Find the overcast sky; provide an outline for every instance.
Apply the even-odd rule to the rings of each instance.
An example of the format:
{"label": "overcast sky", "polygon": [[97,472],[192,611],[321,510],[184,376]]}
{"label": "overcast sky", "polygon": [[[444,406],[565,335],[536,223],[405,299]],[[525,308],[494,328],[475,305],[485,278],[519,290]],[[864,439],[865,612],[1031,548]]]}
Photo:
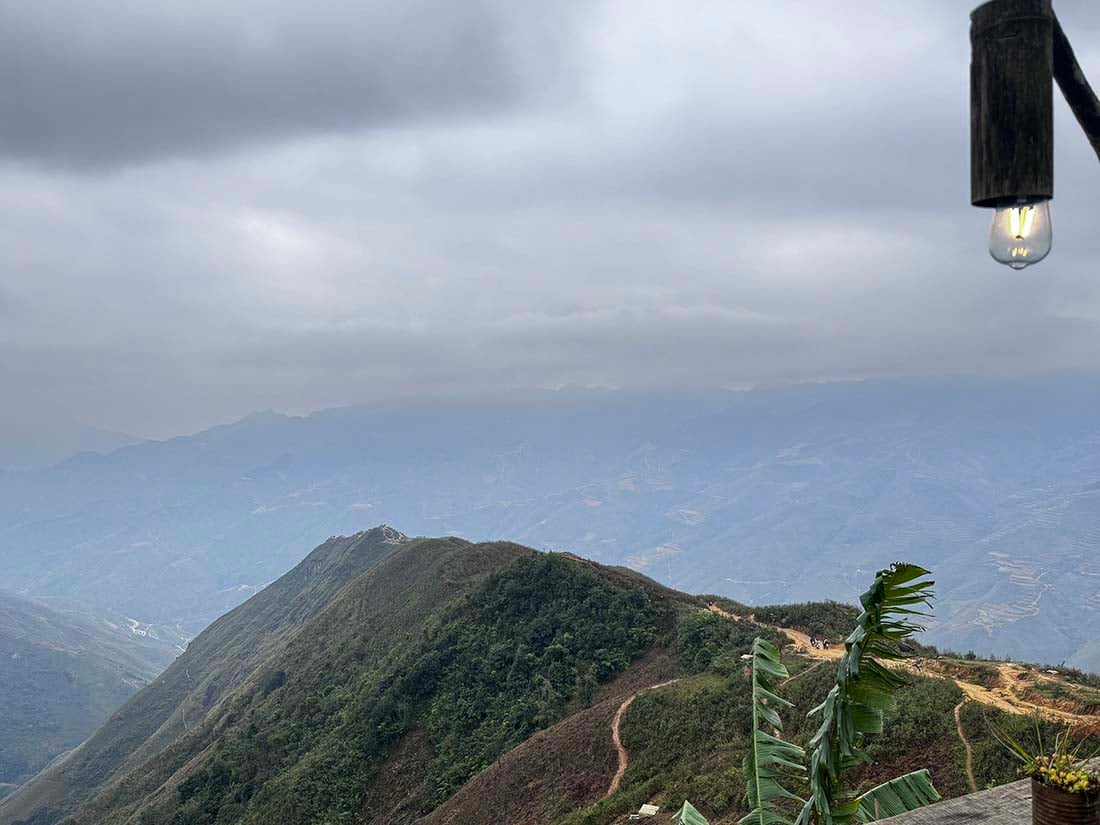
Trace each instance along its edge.
{"label": "overcast sky", "polygon": [[[968,4],[952,0],[807,2],[803,0],[403,0],[399,3],[265,0],[0,0],[0,421],[8,435],[61,417],[150,437],[189,432],[266,407],[295,412],[371,399],[563,385],[742,385],[765,381],[957,371],[1002,372],[1091,367],[1100,359],[1100,165],[1059,99],[1054,254],[1042,265],[1019,274],[994,264],[985,249],[990,214],[968,206]],[[1092,0],[1059,0],[1058,11],[1094,81],[1100,82],[1100,10]]]}

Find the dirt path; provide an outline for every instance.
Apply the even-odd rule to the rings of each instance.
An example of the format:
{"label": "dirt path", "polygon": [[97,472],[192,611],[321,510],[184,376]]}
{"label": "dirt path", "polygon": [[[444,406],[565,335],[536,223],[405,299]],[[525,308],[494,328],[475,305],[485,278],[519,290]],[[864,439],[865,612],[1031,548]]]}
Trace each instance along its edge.
{"label": "dirt path", "polygon": [[[789,628],[776,627],[776,629],[785,634],[794,645],[798,652],[810,658],[822,660],[839,660],[845,653],[843,646],[833,646],[827,649],[815,648],[812,644],[808,635],[800,631]],[[708,610],[733,621],[756,621],[752,615],[742,617],[728,612],[714,604],[708,605]]]}
{"label": "dirt path", "polygon": [[[1100,727],[1100,715],[1080,713],[1066,709],[1065,703],[1060,707],[1050,704],[1036,704],[1023,695],[1023,687],[1046,682],[1062,682],[1044,673],[1031,671],[1011,663],[1001,663],[997,665],[1003,693],[1008,696],[1011,703],[1021,706],[1035,708],[1050,718],[1078,726]],[[1072,703],[1068,703],[1071,708]]]}
{"label": "dirt path", "polygon": [[954,716],[958,735],[964,746],[966,754],[965,767],[969,788],[971,793],[976,793],[978,789],[976,780],[973,769],[974,765],[973,747],[966,736],[962,723],[961,714],[961,709],[968,699],[963,699],[954,709]]}
{"label": "dirt path", "polygon": [[801,672],[789,677],[779,684],[780,686],[784,686],[816,670],[829,660],[821,659]]}
{"label": "dirt path", "polygon": [[777,628],[782,632],[793,642],[799,653],[810,658],[826,661],[836,661],[843,657],[845,650],[843,646],[831,646],[826,649],[813,647],[808,635],[799,631],[787,628]]}
{"label": "dirt path", "polygon": [[1074,726],[1094,727],[1100,725],[1100,716],[1079,713],[1050,705],[1036,702],[1023,695],[1023,688],[1037,682],[1052,681],[1048,675],[1038,674],[1014,663],[996,663],[998,674],[998,685],[991,688],[961,679],[950,673],[943,673],[935,660],[925,660],[923,673],[952,679],[966,694],[967,698],[1006,713],[1021,715],[1037,715],[1049,721]]}
{"label": "dirt path", "polygon": [[[961,679],[950,673],[942,672],[934,659],[886,662],[889,667],[921,675],[939,676],[953,680],[969,699],[1004,712],[1017,715],[1039,715],[1047,720],[1078,727],[1100,728],[1100,715],[1087,715],[1032,701],[1023,695],[1023,688],[1036,682],[1053,681],[1049,675],[1034,672],[1012,663],[996,663],[999,676],[997,688],[989,688]],[[839,645],[827,649],[813,648],[807,634],[790,628],[776,627],[790,639],[799,654],[820,661],[840,659],[846,650]],[[709,605],[710,611],[734,621],[753,620],[752,616],[736,616],[715,605]]]}
{"label": "dirt path", "polygon": [[618,768],[604,797],[609,797],[618,791],[629,764],[629,754],[621,741],[620,726],[626,712],[638,696],[643,692],[655,690],[677,683],[681,679],[675,679],[644,688],[634,694],[624,701],[615,714],[612,724],[612,739],[618,755]]}

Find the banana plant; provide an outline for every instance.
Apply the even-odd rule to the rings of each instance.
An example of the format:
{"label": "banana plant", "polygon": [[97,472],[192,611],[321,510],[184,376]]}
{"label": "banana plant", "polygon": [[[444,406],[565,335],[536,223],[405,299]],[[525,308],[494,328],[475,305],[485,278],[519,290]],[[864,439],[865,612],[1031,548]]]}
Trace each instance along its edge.
{"label": "banana plant", "polygon": [[673,818],[673,825],[710,825],[707,821],[690,803],[685,801],[684,805]]}
{"label": "banana plant", "polygon": [[856,822],[867,823],[904,814],[939,800],[940,796],[933,786],[928,769],[921,769],[901,776],[873,788],[858,797],[859,810],[855,816]]}
{"label": "banana plant", "polygon": [[793,782],[806,783],[805,751],[800,747],[768,732],[767,727],[781,734],[783,726],[778,709],[792,707],[791,703],[777,694],[776,681],[789,678],[788,670],[781,662],[779,648],[765,639],[757,638],[754,643],[752,657],[752,743],[743,765],[747,788],[747,800],[753,811],[741,820],[739,825],[793,825],[792,821],[783,815],[776,803],[782,800],[796,801],[804,807],[809,803],[785,787]]}
{"label": "banana plant", "polygon": [[[924,629],[913,618],[928,615],[934,582],[927,579],[928,571],[915,565],[898,563],[878,573],[871,587],[859,598],[863,609],[855,628],[845,641],[845,653],[838,668],[836,683],[822,704],[810,712],[821,719],[820,727],[810,743],[810,791],[813,811],[821,825],[845,825],[876,820],[875,810],[904,808],[901,813],[939,799],[927,773],[919,770],[860,795],[846,788],[841,779],[843,771],[871,761],[863,746],[867,736],[882,732],[884,715],[896,708],[896,690],[907,682],[881,662],[904,659],[898,644]],[[798,825],[809,825],[811,818],[805,810]]]}
{"label": "banana plant", "polygon": [[[901,659],[900,643],[923,629],[913,618],[928,615],[934,582],[927,579],[928,571],[913,564],[897,563],[878,573],[870,589],[860,597],[862,611],[856,627],[845,641],[845,653],[839,663],[836,682],[824,701],[809,714],[822,719],[807,752],[782,738],[781,709],[792,705],[778,694],[778,681],[788,678],[777,648],[766,640],[756,639],[752,653],[753,742],[744,764],[750,812],[738,825],[848,825],[871,822],[905,813],[940,799],[927,770],[910,772],[860,794],[846,788],[842,780],[843,771],[871,761],[864,748],[866,737],[882,732],[884,715],[896,708],[896,690],[907,682],[882,662]],[[686,825],[707,825],[706,820],[685,802],[695,818],[675,820]],[[787,786],[805,787],[808,783],[808,796],[804,799]],[[785,811],[800,810],[793,823]]]}

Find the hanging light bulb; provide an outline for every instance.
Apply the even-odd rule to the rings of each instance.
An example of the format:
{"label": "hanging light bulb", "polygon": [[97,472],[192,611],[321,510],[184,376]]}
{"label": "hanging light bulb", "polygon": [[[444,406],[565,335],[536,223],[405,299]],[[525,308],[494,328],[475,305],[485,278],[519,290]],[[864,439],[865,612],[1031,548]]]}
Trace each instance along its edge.
{"label": "hanging light bulb", "polygon": [[1014,202],[1004,204],[996,209],[991,230],[989,250],[992,257],[1000,263],[1007,265],[1014,269],[1021,270],[1042,260],[1049,254],[1052,246],[1052,230],[1050,200],[1045,199],[1020,199]]}

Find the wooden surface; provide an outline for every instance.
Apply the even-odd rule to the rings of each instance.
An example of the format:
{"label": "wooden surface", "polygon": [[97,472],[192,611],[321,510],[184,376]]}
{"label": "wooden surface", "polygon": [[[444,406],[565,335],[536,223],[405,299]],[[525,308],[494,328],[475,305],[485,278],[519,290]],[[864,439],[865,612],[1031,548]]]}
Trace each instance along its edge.
{"label": "wooden surface", "polygon": [[1100,159],[1100,101],[1095,94],[1077,60],[1069,41],[1055,16],[1053,35],[1053,65],[1054,75],[1065,97],[1097,155]]}
{"label": "wooden surface", "polygon": [[1031,780],[1028,779],[990,790],[939,803],[914,812],[881,821],[890,825],[961,825],[965,823],[978,823],[982,825],[1023,825],[1031,822]]}
{"label": "wooden surface", "polygon": [[[969,822],[978,825],[1028,825],[1031,821],[1031,779],[1026,779],[993,789],[935,804],[911,813],[880,821],[891,825],[962,825]],[[1093,770],[1100,770],[1100,758],[1089,763],[1088,767]]]}
{"label": "wooden surface", "polygon": [[1053,130],[1053,40],[1054,16],[1050,0],[993,0],[972,12],[971,117],[972,201],[975,206],[993,207],[1020,198],[1052,198],[1054,193]]}

